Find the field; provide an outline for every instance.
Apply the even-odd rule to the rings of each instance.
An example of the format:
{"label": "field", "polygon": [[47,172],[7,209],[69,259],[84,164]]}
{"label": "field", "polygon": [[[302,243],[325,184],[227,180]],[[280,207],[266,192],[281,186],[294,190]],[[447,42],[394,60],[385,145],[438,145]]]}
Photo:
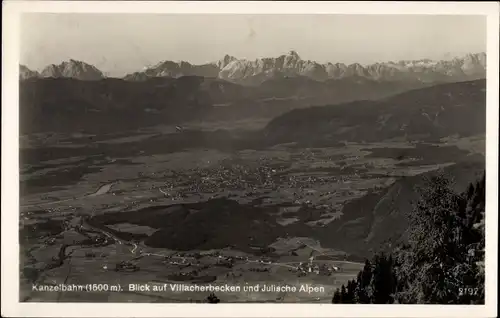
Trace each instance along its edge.
{"label": "field", "polygon": [[[266,124],[258,120],[238,123],[196,123],[184,127],[162,126],[113,134],[34,134],[21,136],[21,207],[20,230],[21,252],[21,301],[166,302],[203,301],[209,292],[171,291],[171,284],[254,286],[296,286],[296,292],[267,292],[245,291],[215,293],[224,302],[330,302],[334,289],[355,277],[374,246],[387,238],[387,224],[394,226],[392,233],[396,238],[404,232],[404,218],[394,219],[390,212],[399,206],[396,201],[406,199],[409,187],[419,182],[421,176],[443,168],[466,180],[484,167],[484,136],[456,137],[430,143],[394,139],[376,143],[320,143],[305,147],[297,143],[259,144],[245,137]],[[97,284],[120,285],[120,290],[106,290],[87,292],[41,292],[32,287],[58,284],[75,285]],[[134,291],[128,285],[160,286],[157,291]],[[317,288],[316,292],[297,291],[305,285]],[[381,216],[380,207],[389,207],[388,197],[394,206]]]}

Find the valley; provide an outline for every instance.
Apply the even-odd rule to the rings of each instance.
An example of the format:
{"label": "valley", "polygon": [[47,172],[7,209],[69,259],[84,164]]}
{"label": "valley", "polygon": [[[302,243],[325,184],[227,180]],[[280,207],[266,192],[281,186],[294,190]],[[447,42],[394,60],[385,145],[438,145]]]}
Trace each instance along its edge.
{"label": "valley", "polygon": [[[79,301],[80,293],[51,293],[32,291],[32,285],[83,284],[178,284],[267,284],[322,287],[322,293],[221,293],[216,296],[226,302],[330,302],[333,291],[357,275],[365,258],[377,251],[390,248],[403,239],[414,186],[422,182],[423,177],[441,170],[455,177],[459,189],[482,173],[484,166],[484,135],[462,136],[430,142],[396,139],[379,142],[340,142],[336,140],[312,139],[308,142],[269,142],[263,133],[272,125],[258,120],[245,122],[187,123],[181,131],[170,125],[154,126],[140,130],[98,135],[54,133],[24,136],[21,151],[21,202],[20,237],[22,244],[22,300],[27,301]],[[207,295],[202,292],[170,292],[84,292],[84,301],[117,302],[132,300],[138,302],[171,302],[202,301]]]}
{"label": "valley", "polygon": [[[467,3],[462,14],[455,6],[429,6],[429,11],[402,6],[389,11],[373,3],[348,10],[346,4],[324,3],[300,8],[292,4],[268,3],[270,10],[255,10],[245,3],[203,7],[204,3],[167,3],[152,10],[129,3],[117,3],[117,10],[96,4],[63,5],[64,10],[41,9],[36,3],[21,10],[12,2],[10,20],[19,31],[12,34],[13,45],[6,45],[6,80],[4,116],[4,196],[4,230],[16,230],[15,236],[5,235],[9,262],[2,263],[2,276],[16,280],[3,285],[2,298],[10,302],[1,309],[8,316],[47,316],[102,315],[108,305],[112,316],[128,315],[193,316],[247,315],[245,311],[227,304],[308,304],[313,306],[266,306],[261,315],[304,316],[314,306],[324,311],[320,316],[345,315],[343,304],[349,304],[349,313],[386,316],[384,305],[419,304],[423,307],[404,306],[410,316],[423,313],[425,305],[446,304],[445,315],[453,315],[448,305],[471,305],[462,315],[493,316],[491,265],[491,222],[496,212],[490,198],[495,185],[487,170],[497,149],[490,149],[498,104],[491,104],[496,66],[491,60],[496,51],[490,28],[497,17],[493,6]],[[192,306],[188,304],[218,304],[222,306]]]}

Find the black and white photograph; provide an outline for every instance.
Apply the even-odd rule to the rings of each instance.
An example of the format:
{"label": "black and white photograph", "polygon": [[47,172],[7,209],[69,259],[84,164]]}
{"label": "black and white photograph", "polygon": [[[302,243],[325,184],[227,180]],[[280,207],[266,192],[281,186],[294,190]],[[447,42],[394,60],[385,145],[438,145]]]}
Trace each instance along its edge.
{"label": "black and white photograph", "polygon": [[[11,281],[19,286],[15,301],[22,304],[112,303],[157,304],[320,304],[323,312],[345,305],[443,305],[496,306],[496,269],[498,171],[488,169],[498,164],[498,98],[490,102],[490,80],[498,85],[498,64],[489,66],[498,56],[498,40],[489,43],[487,14],[395,14],[286,12],[287,3],[280,4],[284,13],[175,13],[165,9],[148,12],[48,12],[21,12],[18,17],[16,77],[11,80],[18,105],[17,132],[2,133],[2,141],[15,135],[16,166],[8,166],[2,158],[2,170],[17,174],[16,182],[2,180],[2,202],[5,190],[16,191],[18,214],[11,210],[10,239],[1,243],[16,245],[16,272],[9,273]],[[2,102],[2,111],[17,106]]]}

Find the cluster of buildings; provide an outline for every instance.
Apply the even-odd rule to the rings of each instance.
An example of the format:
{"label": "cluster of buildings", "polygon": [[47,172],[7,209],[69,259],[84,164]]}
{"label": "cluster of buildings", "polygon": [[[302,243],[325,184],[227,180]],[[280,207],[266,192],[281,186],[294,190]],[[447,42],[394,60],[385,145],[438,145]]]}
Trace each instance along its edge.
{"label": "cluster of buildings", "polygon": [[302,263],[304,262],[300,262],[298,268],[297,266],[297,270],[301,273],[305,274],[312,273],[317,275],[321,275],[328,276],[335,272],[339,271],[341,269],[337,266],[333,265],[323,264],[313,263],[313,257],[311,257],[308,262]]}

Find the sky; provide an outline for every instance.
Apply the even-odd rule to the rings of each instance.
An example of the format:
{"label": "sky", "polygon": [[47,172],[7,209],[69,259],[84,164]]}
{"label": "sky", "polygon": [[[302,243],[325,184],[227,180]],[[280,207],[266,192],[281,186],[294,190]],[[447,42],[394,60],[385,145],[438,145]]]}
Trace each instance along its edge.
{"label": "sky", "polygon": [[92,64],[109,76],[122,76],[165,60],[186,61],[195,64],[200,64],[217,61],[227,54],[251,60],[264,57],[277,57],[292,50],[296,51],[302,59],[316,61],[322,63],[333,62],[368,64],[378,62],[428,58],[433,59],[448,59],[466,54],[486,51],[486,18],[481,16],[446,15],[276,15],[206,14],[202,15],[182,14],[130,14],[62,13],[24,13],[21,18],[21,49],[20,63],[39,71],[49,64],[58,64],[71,58]]}

